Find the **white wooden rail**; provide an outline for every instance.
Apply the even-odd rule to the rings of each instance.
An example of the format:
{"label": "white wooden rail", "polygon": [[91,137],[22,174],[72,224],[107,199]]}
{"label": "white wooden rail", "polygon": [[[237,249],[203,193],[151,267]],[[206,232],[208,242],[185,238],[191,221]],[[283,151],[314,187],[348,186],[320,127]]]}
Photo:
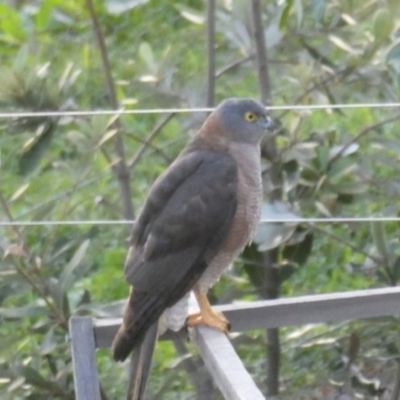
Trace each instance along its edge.
{"label": "white wooden rail", "polygon": [[[394,287],[337,293],[306,296],[264,301],[216,306],[215,308],[223,312],[230,322],[233,332],[240,332],[255,329],[264,329],[284,326],[368,318],[400,314],[400,287]],[[95,348],[109,348],[122,319],[93,320],[89,317],[73,317],[70,321],[70,334],[76,396],[76,400],[100,400],[100,394],[97,367],[95,361]],[[198,350],[215,382],[226,399],[232,400],[265,399],[243,366],[228,339],[224,334],[205,327],[194,328],[193,338]],[[169,339],[167,334],[163,339]]]}

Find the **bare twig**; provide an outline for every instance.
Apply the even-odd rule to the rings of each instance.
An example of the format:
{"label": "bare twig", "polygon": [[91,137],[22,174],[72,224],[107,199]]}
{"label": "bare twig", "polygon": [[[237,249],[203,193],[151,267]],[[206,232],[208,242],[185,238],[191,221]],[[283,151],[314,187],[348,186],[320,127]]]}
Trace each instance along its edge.
{"label": "bare twig", "polygon": [[240,58],[240,59],[230,63],[217,71],[216,70],[215,77],[215,78],[219,78],[220,76],[241,65],[242,64],[247,62],[255,58],[255,54],[254,53],[242,58]]}
{"label": "bare twig", "polygon": [[269,76],[267,53],[264,31],[262,23],[262,14],[260,0],[251,0],[252,21],[253,33],[256,49],[256,60],[259,84],[260,88],[261,99],[265,105],[271,105],[271,92]]}
{"label": "bare twig", "polygon": [[329,231],[314,224],[307,224],[315,230],[317,230],[332,238],[338,242],[350,248],[354,251],[362,254],[373,261],[378,265],[382,266],[392,286],[396,286],[396,280],[394,277],[390,266],[385,259],[381,258],[375,256],[370,254],[362,249],[346,241],[339,236]]}
{"label": "bare twig", "polygon": [[[114,144],[116,153],[119,161],[113,164],[113,170],[118,180],[123,208],[123,214],[126,219],[134,219],[134,211],[131,197],[130,182],[130,173],[126,163],[124,144],[121,134],[121,125],[118,118],[113,124],[119,133],[115,135]],[[112,77],[111,69],[104,37],[92,0],[85,0],[92,22],[94,31],[101,55],[106,86],[111,107],[115,110],[119,109],[115,88],[114,81]]]}
{"label": "bare twig", "polygon": [[157,146],[150,142],[149,142],[147,138],[142,138],[130,132],[131,133],[126,133],[126,137],[131,139],[142,144],[144,144],[153,152],[159,154],[164,160],[166,162],[169,164],[173,161],[172,158],[167,155],[163,149]]}
{"label": "bare twig", "polygon": [[380,258],[370,254],[362,249],[348,242],[339,236],[334,233],[333,233],[326,229],[320,227],[315,224],[307,224],[308,226],[314,230],[316,230],[326,235],[347,247],[351,248],[354,251],[360,254],[362,254],[373,261],[378,265],[384,265],[384,260]]}
{"label": "bare twig", "polygon": [[[324,86],[331,81],[348,72],[348,68],[344,69],[336,72],[326,77],[315,82],[308,88],[294,99],[291,104],[296,104],[300,103],[303,98],[315,90],[322,86]],[[280,119],[291,111],[292,110],[285,110],[275,118]]]}
{"label": "bare twig", "polygon": [[128,163],[129,170],[133,170],[136,165],[141,159],[146,150],[150,145],[151,141],[159,134],[164,127],[175,115],[175,113],[170,113],[159,122],[148,136],[144,139],[143,144],[134,156],[132,160]]}
{"label": "bare twig", "polygon": [[[280,344],[279,329],[267,329],[267,346],[266,371],[267,373],[266,378],[267,394],[272,397],[279,394],[280,359]],[[263,253],[263,264],[264,268],[263,285],[263,297],[266,299],[275,299],[279,297],[280,286],[279,277],[279,271],[276,265],[278,258],[278,248]]]}
{"label": "bare twig", "polygon": [[[63,313],[57,307],[53,302],[49,301],[48,297],[45,291],[33,280],[32,276],[21,267],[16,261],[15,257],[12,257],[11,262],[14,268],[17,272],[32,288],[44,301],[47,305],[48,309],[52,311],[54,315],[58,320],[63,329],[67,331],[68,330],[67,323]],[[24,239],[20,231],[19,227],[13,226],[12,228],[18,239],[20,246],[22,246],[24,251],[29,259],[33,259],[32,253],[30,251],[26,246]],[[7,217],[10,221],[13,221],[13,218],[6,201],[4,197],[0,191],[0,202],[5,213]],[[6,256],[6,250],[0,245],[0,249]],[[41,275],[35,265],[35,272]]]}
{"label": "bare twig", "polygon": [[207,0],[206,31],[206,40],[207,62],[207,83],[206,106],[209,107],[214,106],[215,100],[215,5],[215,0]]}
{"label": "bare twig", "polygon": [[[6,200],[1,192],[0,193],[0,202],[2,206],[4,212],[9,221],[13,221],[14,219],[9,208]],[[21,233],[19,228],[17,226],[13,226],[12,228],[20,243],[22,246],[24,243],[24,241]]]}
{"label": "bare twig", "polygon": [[[79,183],[75,182],[72,187],[63,205],[60,216],[61,219],[66,219],[67,215],[70,213],[72,208],[71,205],[72,200],[77,188],[79,187]],[[43,260],[47,260],[47,255],[55,241],[57,240],[57,231],[58,233],[57,227],[53,226],[45,243],[41,252],[41,256]],[[86,174],[82,173],[80,176],[79,181],[83,181],[86,176],[88,172],[86,169]]]}
{"label": "bare twig", "polygon": [[[31,275],[27,272],[13,260],[11,262],[14,268],[19,275],[30,285],[34,292],[36,292],[40,298],[42,298],[48,308],[53,314],[56,318],[64,331],[68,331],[68,324],[62,312],[55,306],[53,302],[49,300],[47,295],[43,289],[32,279]],[[6,251],[1,245],[0,248],[5,255]]]}
{"label": "bare twig", "polygon": [[328,166],[330,166],[341,157],[344,152],[354,143],[356,142],[362,137],[371,131],[376,129],[384,125],[395,121],[399,119],[400,119],[400,114],[397,114],[393,117],[391,117],[377,122],[366,127],[354,137],[349,140],[330,160],[328,164]]}
{"label": "bare twig", "polygon": [[[49,199],[41,203],[38,203],[28,210],[18,215],[15,219],[18,220],[23,218],[30,214],[34,213],[35,211],[39,210],[44,207],[46,207],[50,204],[58,201],[65,197],[70,196],[71,193],[75,192],[80,189],[90,185],[104,178],[106,176],[98,176],[89,179],[82,183],[64,191]],[[107,173],[108,176],[108,170]]]}

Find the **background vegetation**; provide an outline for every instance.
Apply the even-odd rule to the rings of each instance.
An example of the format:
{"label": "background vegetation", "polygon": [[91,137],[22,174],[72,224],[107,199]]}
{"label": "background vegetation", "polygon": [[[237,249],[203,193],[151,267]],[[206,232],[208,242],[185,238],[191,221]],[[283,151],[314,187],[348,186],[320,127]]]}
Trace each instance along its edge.
{"label": "background vegetation", "polygon": [[[265,208],[269,216],[336,217],[399,216],[400,177],[399,171],[398,108],[331,108],[336,104],[398,102],[400,93],[400,3],[396,0],[325,0],[215,1],[85,0],[4,0],[0,5],[0,112],[171,108],[211,106],[227,97],[252,96],[272,105],[327,105],[322,110],[273,111],[281,126],[275,139],[263,145]],[[204,118],[204,113],[163,113],[159,114],[59,116],[0,118],[0,221],[116,220],[134,218],[155,178],[172,160]],[[71,360],[66,335],[69,316],[82,314],[105,317],[120,315],[128,289],[122,275],[129,225],[89,225],[76,223],[72,225],[0,226],[0,397],[4,399],[74,399]],[[273,224],[261,226],[256,241],[210,294],[217,303],[398,285],[400,275],[398,223],[352,223],[326,224]],[[285,398],[324,399],[344,396],[363,398],[397,399],[400,379],[398,319],[393,317],[347,323],[302,326],[268,331],[254,331],[232,338],[244,362],[265,394]],[[158,345],[150,388],[151,399],[221,398],[203,372],[194,350],[167,341]],[[115,365],[109,351],[101,350],[98,355],[104,398],[121,399],[126,386],[126,365]],[[188,362],[199,370],[188,377]]]}

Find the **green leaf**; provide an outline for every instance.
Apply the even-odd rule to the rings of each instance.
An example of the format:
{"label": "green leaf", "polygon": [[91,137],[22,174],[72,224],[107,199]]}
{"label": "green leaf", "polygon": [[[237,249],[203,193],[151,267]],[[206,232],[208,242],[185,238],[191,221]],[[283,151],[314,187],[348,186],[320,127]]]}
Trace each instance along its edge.
{"label": "green leaf", "polygon": [[393,273],[393,277],[397,284],[400,280],[400,256],[398,257],[397,257],[395,261],[391,267]]}
{"label": "green leaf", "polygon": [[356,388],[361,388],[366,391],[369,395],[373,396],[382,395],[385,390],[382,383],[377,379],[373,378],[371,379],[363,375],[363,374],[359,368],[353,365],[352,372],[353,376],[351,378],[352,385]]}
{"label": "green leaf", "polygon": [[19,163],[19,173],[22,175],[26,175],[32,172],[38,165],[40,161],[49,147],[53,137],[54,128],[54,124],[46,124],[46,126],[43,126],[41,131],[33,140],[33,144],[28,145],[28,150],[24,151],[23,155],[21,157]]}
{"label": "green leaf", "polygon": [[153,51],[151,47],[148,42],[144,42],[140,44],[139,49],[139,54],[141,58],[145,63],[149,69],[148,73],[156,74],[157,72],[157,64]]}
{"label": "green leaf", "polygon": [[300,28],[302,24],[303,20],[303,7],[302,0],[295,0],[295,4],[297,20],[297,28]]}
{"label": "green leaf", "polygon": [[60,285],[61,289],[64,293],[68,291],[72,286],[74,281],[73,276],[75,270],[81,263],[85,256],[91,241],[90,239],[85,239],[82,243],[77,250],[70,261],[64,268],[59,280]]}
{"label": "green leaf", "polygon": [[319,22],[320,21],[324,18],[325,14],[327,0],[311,0],[312,13],[315,20]]}
{"label": "green leaf", "polygon": [[16,201],[18,199],[24,194],[29,187],[30,185],[30,183],[25,183],[16,190],[13,194],[10,199],[10,202]]}
{"label": "green leaf", "polygon": [[176,4],[175,7],[180,13],[182,17],[195,24],[202,25],[206,22],[205,21],[204,13],[198,10],[183,4]]}
{"label": "green leaf", "polygon": [[115,15],[119,15],[129,11],[137,7],[147,3],[150,0],[106,0],[105,5],[106,3],[106,8],[109,13]]}
{"label": "green leaf", "polygon": [[289,15],[293,6],[294,0],[286,0],[286,5],[283,10],[279,21],[279,29],[283,30],[288,27],[288,23]]}
{"label": "green leaf", "polygon": [[296,220],[301,220],[301,217],[292,211],[288,203],[281,201],[275,201],[268,203],[264,203],[262,207],[261,218],[261,224],[264,220],[268,221],[281,220],[287,219],[292,221],[290,223],[295,225],[297,224]]}
{"label": "green leaf", "polygon": [[289,264],[280,265],[278,271],[279,279],[279,283],[281,284],[287,280],[291,278],[292,275],[298,271],[298,266],[294,264],[288,263]]}
{"label": "green leaf", "polygon": [[398,15],[398,12],[400,8],[400,4],[398,0],[386,0],[386,2],[388,6],[389,11],[393,14],[391,15]]}
{"label": "green leaf", "polygon": [[24,377],[26,382],[34,386],[38,387],[52,391],[55,387],[55,384],[53,382],[45,380],[36,370],[28,366],[22,366],[18,368],[18,370],[19,374]]}
{"label": "green leaf", "polygon": [[353,154],[357,152],[360,146],[356,143],[352,143],[349,145],[342,145],[344,144],[333,146],[331,149],[329,153],[329,157],[330,159],[337,156],[340,152],[340,157],[345,157],[349,155]]}
{"label": "green leaf", "polygon": [[3,1],[0,5],[0,29],[10,37],[8,38],[17,41],[23,41],[25,38],[25,31],[23,22],[21,17],[19,13],[14,9],[6,4]]}
{"label": "green leaf", "polygon": [[395,43],[388,53],[386,57],[386,63],[392,67],[396,72],[396,73],[400,74],[400,42]]}
{"label": "green leaf", "polygon": [[14,379],[8,387],[7,390],[7,392],[11,393],[11,392],[15,391],[21,387],[25,382],[25,378],[23,377],[19,377],[15,379]]}
{"label": "green leaf", "polygon": [[263,275],[262,256],[261,252],[259,252],[256,245],[252,243],[252,245],[246,247],[243,253],[243,257],[245,261],[244,268],[252,284],[258,289],[263,283]]}
{"label": "green leaf", "polygon": [[53,9],[54,11],[54,6],[47,1],[43,1],[36,15],[36,28],[40,31],[45,29],[48,25],[52,15]]}
{"label": "green leaf", "polygon": [[37,211],[32,214],[32,220],[36,221],[40,221],[44,219],[48,218],[49,215],[57,205],[56,202],[49,202],[49,203],[41,205]]}
{"label": "green leaf", "polygon": [[374,243],[379,252],[381,256],[383,256],[385,260],[389,260],[390,253],[383,222],[377,221],[375,222],[371,222],[370,227],[371,225],[371,231]]}
{"label": "green leaf", "polygon": [[[275,201],[270,203],[265,203],[262,207],[262,211],[261,222],[254,237],[254,242],[258,244],[260,252],[275,248],[289,239],[294,232],[298,223],[295,221],[301,218],[292,211],[287,203],[280,201]],[[292,222],[278,223],[273,223],[270,221],[279,220],[283,220],[285,219],[289,220]]]}
{"label": "green leaf", "polygon": [[107,131],[103,136],[96,147],[100,147],[108,141],[113,138],[118,134],[118,129],[111,129]]}
{"label": "green leaf", "polygon": [[325,171],[328,165],[330,157],[330,152],[328,147],[326,146],[319,146],[317,149],[318,160],[319,168],[323,171]]}
{"label": "green leaf", "polygon": [[328,175],[331,181],[331,182],[335,180],[337,182],[346,177],[351,177],[355,175],[359,168],[359,165],[355,162],[354,162],[350,160],[342,159],[337,162],[333,164],[333,165],[329,170]]}
{"label": "green leaf", "polygon": [[45,335],[44,335],[40,348],[40,354],[43,355],[48,355],[52,354],[52,353],[57,346],[57,342],[55,336],[53,327],[52,329],[51,327]]}
{"label": "green leaf", "polygon": [[259,226],[253,241],[258,244],[259,251],[264,251],[272,249],[277,247],[288,240],[295,231],[296,227],[283,224],[266,223]]}
{"label": "green leaf", "polygon": [[393,27],[393,16],[388,10],[384,8],[379,8],[375,14],[374,18],[374,22],[373,31],[376,43],[380,43],[389,40]]}
{"label": "green leaf", "polygon": [[59,310],[65,311],[65,310],[68,306],[66,303],[67,299],[65,291],[63,291],[59,282],[55,278],[51,278],[47,283],[50,295],[52,298],[56,306]]}
{"label": "green leaf", "polygon": [[284,246],[282,253],[283,258],[295,264],[300,265],[304,264],[308,258],[311,253],[313,241],[313,236],[314,236],[312,232],[308,232],[305,236],[303,241],[297,244],[293,245],[288,245]]}
{"label": "green leaf", "polygon": [[47,315],[48,311],[46,307],[42,306],[22,306],[24,307],[6,308],[0,308],[0,316],[9,319],[22,319],[40,316]]}
{"label": "green leaf", "polygon": [[330,185],[330,190],[341,195],[359,195],[367,192],[369,188],[367,184],[360,183],[356,182],[351,182],[353,183],[345,183]]}

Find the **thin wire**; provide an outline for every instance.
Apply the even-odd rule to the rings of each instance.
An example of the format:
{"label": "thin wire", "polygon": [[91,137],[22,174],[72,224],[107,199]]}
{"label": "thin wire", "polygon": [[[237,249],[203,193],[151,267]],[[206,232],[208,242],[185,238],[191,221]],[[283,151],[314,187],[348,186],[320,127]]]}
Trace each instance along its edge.
{"label": "thin wire", "polygon": [[[301,223],[334,223],[367,222],[400,222],[400,217],[349,217],[327,218],[302,218],[265,218],[261,219],[260,223],[292,223],[296,224]],[[0,227],[15,226],[48,226],[71,225],[124,225],[131,224],[135,221],[127,220],[84,220],[80,221],[74,220],[61,220],[59,221],[0,221]]]}
{"label": "thin wire", "polygon": [[[98,110],[76,111],[54,111],[32,112],[16,112],[0,113],[0,118],[20,118],[43,117],[83,116],[108,115],[146,114],[173,113],[207,112],[213,111],[215,108],[203,107],[198,108],[158,108],[154,109],[116,110]],[[266,107],[269,110],[312,110],[335,109],[346,109],[369,108],[393,108],[400,107],[400,103],[361,103],[359,104],[337,104],[303,105],[270,106]]]}

